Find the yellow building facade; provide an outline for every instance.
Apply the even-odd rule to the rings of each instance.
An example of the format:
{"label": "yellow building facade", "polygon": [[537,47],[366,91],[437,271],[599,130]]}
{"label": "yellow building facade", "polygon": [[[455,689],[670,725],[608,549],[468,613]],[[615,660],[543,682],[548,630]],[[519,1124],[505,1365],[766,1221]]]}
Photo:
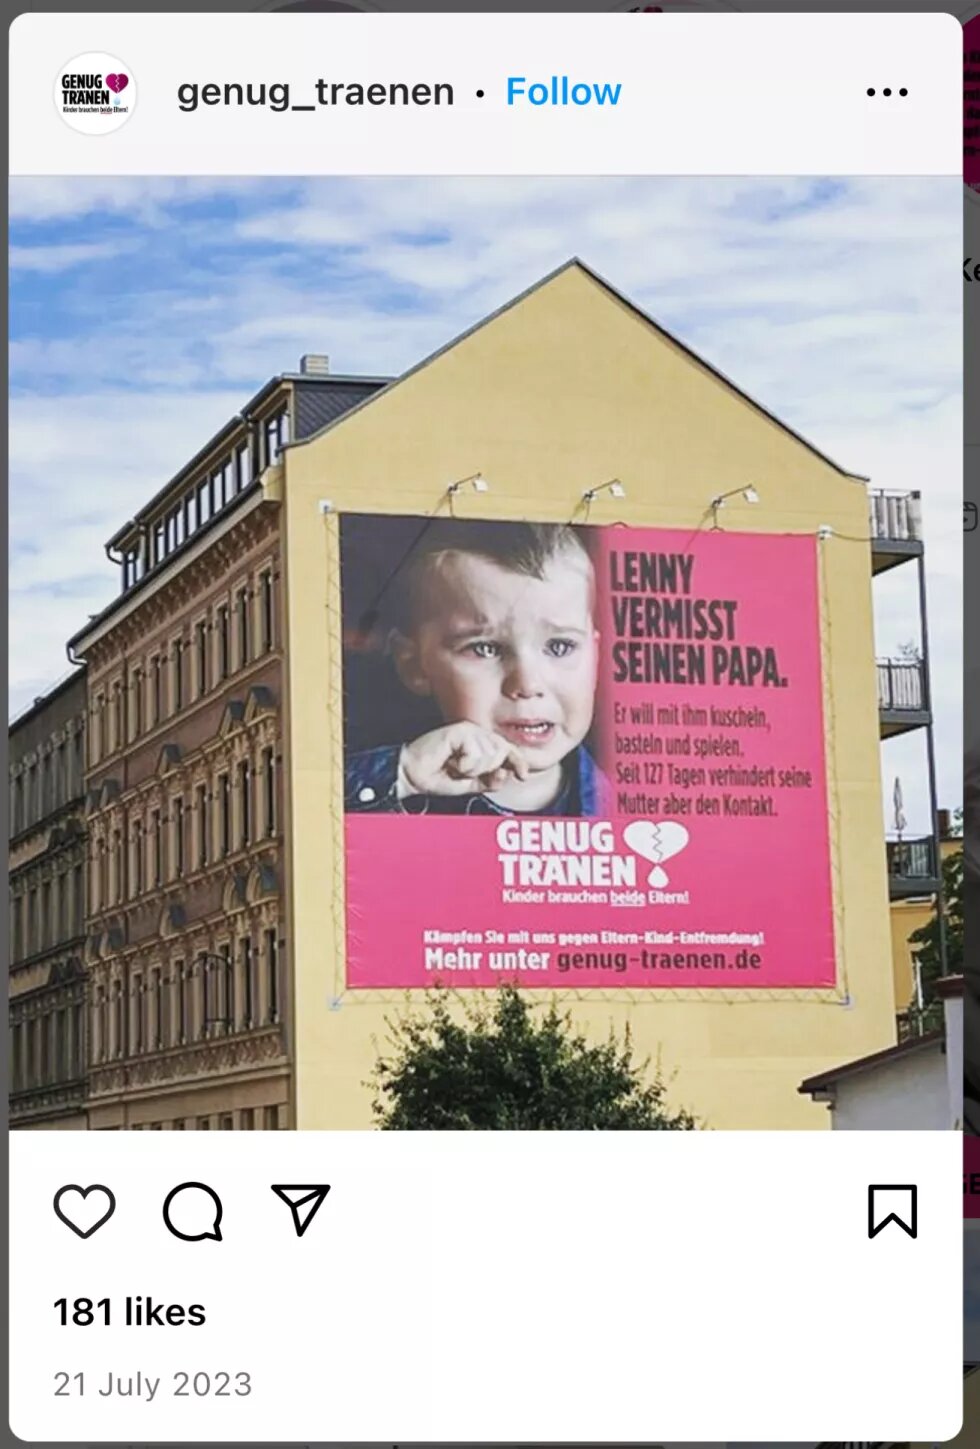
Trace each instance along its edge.
{"label": "yellow building facade", "polygon": [[[480,472],[489,489],[457,494],[456,513],[479,518],[582,522],[582,494],[608,478],[622,479],[626,497],[597,496],[587,521],[686,530],[701,528],[713,497],[751,485],[760,502],[724,508],[726,530],[819,536],[819,569],[826,756],[837,980],[834,990],[578,990],[559,994],[580,1026],[598,1041],[629,1026],[637,1058],[657,1061],[670,1084],[670,1102],[691,1109],[709,1128],[828,1128],[828,1114],[796,1091],[801,1078],[893,1044],[896,1007],[881,794],[866,482],[835,465],[675,341],[583,265],[573,261],[336,422],[284,452],[281,525],[287,638],[283,728],[288,775],[285,826],[289,891],[295,1127],[351,1130],[371,1126],[369,1076],[385,1037],[385,1019],[402,1010],[411,993],[346,989],[345,964],[342,690],[338,519],[345,512],[429,515],[447,510],[447,485]],[[801,840],[794,889],[806,894],[809,870],[821,866]]]}

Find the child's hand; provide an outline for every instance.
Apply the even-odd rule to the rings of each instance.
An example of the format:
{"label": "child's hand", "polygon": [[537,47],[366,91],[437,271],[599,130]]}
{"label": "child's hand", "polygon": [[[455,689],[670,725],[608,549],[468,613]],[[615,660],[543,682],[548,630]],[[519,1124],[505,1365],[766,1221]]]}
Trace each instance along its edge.
{"label": "child's hand", "polygon": [[398,769],[397,796],[401,799],[418,794],[459,795],[487,793],[515,780],[527,779],[528,766],[515,747],[502,737],[467,720],[432,730],[402,747]]}

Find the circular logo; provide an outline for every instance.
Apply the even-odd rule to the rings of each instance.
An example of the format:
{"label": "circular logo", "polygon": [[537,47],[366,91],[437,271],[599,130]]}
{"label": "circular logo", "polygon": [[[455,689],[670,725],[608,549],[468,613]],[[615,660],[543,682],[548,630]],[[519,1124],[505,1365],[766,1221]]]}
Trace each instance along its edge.
{"label": "circular logo", "polygon": [[80,132],[90,135],[107,134],[120,128],[129,118],[135,108],[136,86],[131,71],[119,58],[104,52],[90,52],[75,57],[64,65],[55,79],[54,90],[55,107],[68,125]]}

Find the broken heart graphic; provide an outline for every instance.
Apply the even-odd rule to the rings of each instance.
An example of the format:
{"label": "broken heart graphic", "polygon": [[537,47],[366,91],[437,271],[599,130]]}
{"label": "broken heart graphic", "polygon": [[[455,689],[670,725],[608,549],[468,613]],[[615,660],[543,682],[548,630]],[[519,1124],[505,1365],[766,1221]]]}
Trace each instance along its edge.
{"label": "broken heart graphic", "polygon": [[117,94],[121,93],[129,84],[129,77],[124,73],[110,73],[105,76],[105,82],[111,91]]}
{"label": "broken heart graphic", "polygon": [[658,887],[666,886],[669,879],[663,867],[663,863],[683,850],[689,842],[689,832],[685,827],[674,821],[657,822],[635,821],[627,825],[623,833],[624,842],[634,853],[655,864],[648,876],[648,885]]}

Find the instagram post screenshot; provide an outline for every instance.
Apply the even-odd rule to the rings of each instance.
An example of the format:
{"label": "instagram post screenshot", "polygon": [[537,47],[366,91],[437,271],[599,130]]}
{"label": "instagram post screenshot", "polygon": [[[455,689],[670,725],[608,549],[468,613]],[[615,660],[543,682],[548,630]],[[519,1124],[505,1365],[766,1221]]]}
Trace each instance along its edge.
{"label": "instagram post screenshot", "polygon": [[964,343],[973,190],[966,147],[970,44],[952,15],[690,14],[343,14],[21,14],[9,29],[8,937],[9,1434],[35,1444],[940,1444],[960,1434],[980,1355],[980,1182],[963,891],[976,888],[963,764]]}

